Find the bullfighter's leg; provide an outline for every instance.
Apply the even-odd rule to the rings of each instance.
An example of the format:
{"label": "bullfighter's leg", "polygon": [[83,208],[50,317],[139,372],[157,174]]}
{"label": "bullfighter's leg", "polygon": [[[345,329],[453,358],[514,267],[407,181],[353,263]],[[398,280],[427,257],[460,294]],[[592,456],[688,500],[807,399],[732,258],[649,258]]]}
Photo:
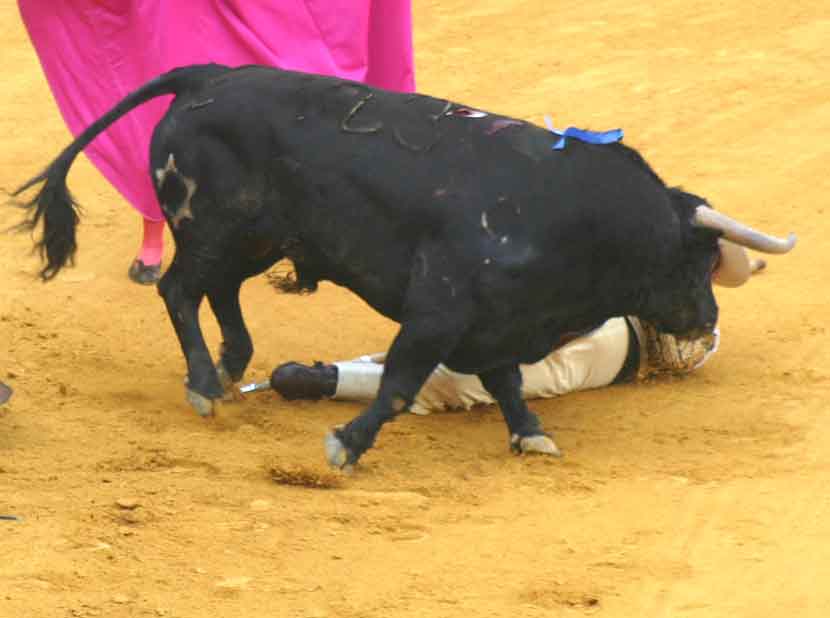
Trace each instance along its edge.
{"label": "bullfighter's leg", "polygon": [[496,400],[499,404],[510,434],[510,445],[512,450],[519,453],[535,452],[557,456],[561,454],[551,437],[544,432],[537,416],[528,409],[521,392],[522,379],[519,367],[516,364],[488,371],[478,374],[484,387]]}
{"label": "bullfighter's leg", "polygon": [[209,291],[207,295],[212,310],[219,324],[223,340],[220,352],[220,359],[216,367],[220,381],[226,392],[237,382],[241,380],[253,354],[253,343],[244,321],[240,304],[239,295],[242,280],[237,281],[225,279],[223,287]]}
{"label": "bullfighter's leg", "polygon": [[187,399],[201,416],[210,416],[213,412],[213,400],[222,396],[223,390],[200,328],[198,312],[204,293],[195,281],[195,277],[186,276],[188,270],[182,267],[181,256],[177,254],[168,270],[162,277],[158,285],[158,292],[162,296],[186,359],[188,371],[187,386]]}

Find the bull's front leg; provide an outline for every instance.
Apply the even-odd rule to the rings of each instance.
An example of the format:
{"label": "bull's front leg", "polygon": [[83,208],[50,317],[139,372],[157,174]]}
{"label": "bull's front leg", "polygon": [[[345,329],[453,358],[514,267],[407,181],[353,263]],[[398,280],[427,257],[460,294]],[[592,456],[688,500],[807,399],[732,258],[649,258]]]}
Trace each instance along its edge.
{"label": "bull's front leg", "polygon": [[533,452],[558,456],[562,455],[550,436],[545,433],[537,416],[529,410],[521,394],[522,377],[517,364],[484,372],[478,375],[484,387],[498,402],[510,434],[510,446],[513,451],[519,453],[526,453]]}
{"label": "bull's front leg", "polygon": [[383,424],[409,409],[421,387],[438,364],[443,361],[457,342],[461,332],[454,320],[445,316],[430,316],[421,320],[403,324],[388,353],[377,397],[367,410],[347,424],[336,428],[326,436],[326,452],[329,463],[335,468],[348,469],[372,446]]}
{"label": "bull's front leg", "polygon": [[418,392],[438,364],[445,361],[456,347],[471,323],[475,306],[469,284],[468,265],[447,252],[448,243],[441,239],[426,239],[415,252],[408,286],[404,301],[401,327],[390,348],[384,364],[384,370],[377,397],[367,410],[347,424],[336,428],[326,436],[326,452],[330,465],[341,469],[351,467],[373,444],[383,424],[410,408]]}
{"label": "bull's front leg", "polygon": [[201,416],[209,416],[213,414],[213,402],[222,396],[223,389],[214,366],[200,327],[198,313],[204,293],[196,288],[193,283],[193,277],[187,277],[176,259],[158,283],[158,290],[164,301],[186,359],[188,371],[187,384],[187,400]]}

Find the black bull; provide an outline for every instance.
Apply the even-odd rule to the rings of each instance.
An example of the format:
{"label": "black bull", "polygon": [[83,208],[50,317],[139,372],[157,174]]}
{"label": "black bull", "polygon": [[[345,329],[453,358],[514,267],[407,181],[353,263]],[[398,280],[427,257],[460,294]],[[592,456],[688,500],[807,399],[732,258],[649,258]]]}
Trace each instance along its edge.
{"label": "black bull", "polygon": [[[44,234],[38,245],[47,262],[40,275],[49,280],[75,255],[76,206],[66,186],[66,175],[76,155],[112,122],[142,103],[160,95],[177,95],[152,136],[150,172],[176,244],[175,258],[158,285],[188,363],[188,399],[203,415],[244,372],[254,350],[238,303],[241,283],[286,257],[294,262],[297,287],[312,290],[324,279],[351,289],[379,312],[401,324],[389,351],[379,393],[366,412],[327,436],[328,461],[341,467],[354,463],[373,443],[382,424],[407,408],[437,363],[478,376],[501,407],[514,451],[558,452],[520,396],[519,364],[539,361],[568,333],[583,332],[613,316],[632,314],[657,324],[662,331],[690,337],[712,329],[718,316],[710,279],[721,235],[758,250],[780,253],[789,250],[795,241],[766,236],[713,211],[702,198],[666,186],[635,151],[620,143],[597,146],[570,139],[563,151],[551,149],[558,138],[544,129],[503,116],[472,114],[465,106],[425,96],[393,93],[338,79],[258,67],[230,68],[209,64],[178,69],[146,84],[93,124],[42,173],[16,192],[43,182],[24,225],[32,229],[43,218]],[[198,324],[198,308],[205,295],[220,325],[224,343],[215,367]]]}

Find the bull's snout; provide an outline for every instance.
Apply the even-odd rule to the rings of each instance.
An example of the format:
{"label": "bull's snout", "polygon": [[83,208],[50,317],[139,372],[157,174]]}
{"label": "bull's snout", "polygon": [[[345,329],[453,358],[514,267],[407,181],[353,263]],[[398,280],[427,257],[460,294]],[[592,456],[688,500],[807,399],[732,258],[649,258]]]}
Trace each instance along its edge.
{"label": "bull's snout", "polygon": [[702,338],[711,335],[715,329],[716,323],[714,321],[705,323],[702,327],[694,328],[685,332],[674,335],[679,340],[693,340]]}
{"label": "bull's snout", "polygon": [[716,328],[718,317],[718,308],[712,297],[711,302],[702,302],[695,309],[691,308],[684,312],[684,317],[678,325],[677,331],[673,334],[679,339],[696,339],[710,335]]}
{"label": "bull's snout", "polygon": [[655,325],[661,332],[672,335],[679,339],[686,340],[700,338],[711,334],[715,329],[718,318],[718,308],[713,296],[705,299],[697,299],[691,302],[687,297],[682,303],[675,304],[673,310],[663,314],[662,318],[654,321]]}

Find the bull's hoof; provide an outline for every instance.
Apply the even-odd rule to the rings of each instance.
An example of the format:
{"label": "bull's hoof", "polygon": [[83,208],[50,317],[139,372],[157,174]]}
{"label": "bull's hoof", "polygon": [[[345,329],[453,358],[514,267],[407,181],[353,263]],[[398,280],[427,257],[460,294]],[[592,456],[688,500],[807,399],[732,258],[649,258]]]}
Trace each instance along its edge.
{"label": "bull's hoof", "polygon": [[511,439],[511,448],[514,452],[522,454],[531,453],[536,453],[554,456],[555,457],[561,457],[562,453],[551,438],[544,434],[528,436],[520,436],[514,433]]}
{"label": "bull's hoof", "polygon": [[351,472],[356,459],[354,455],[345,445],[338,435],[339,431],[343,426],[338,426],[326,435],[325,440],[325,448],[327,460],[332,467],[339,469],[345,472]]}
{"label": "bull's hoof", "polygon": [[215,401],[205,397],[202,395],[188,388],[186,396],[187,400],[200,417],[212,417],[215,413]]}

